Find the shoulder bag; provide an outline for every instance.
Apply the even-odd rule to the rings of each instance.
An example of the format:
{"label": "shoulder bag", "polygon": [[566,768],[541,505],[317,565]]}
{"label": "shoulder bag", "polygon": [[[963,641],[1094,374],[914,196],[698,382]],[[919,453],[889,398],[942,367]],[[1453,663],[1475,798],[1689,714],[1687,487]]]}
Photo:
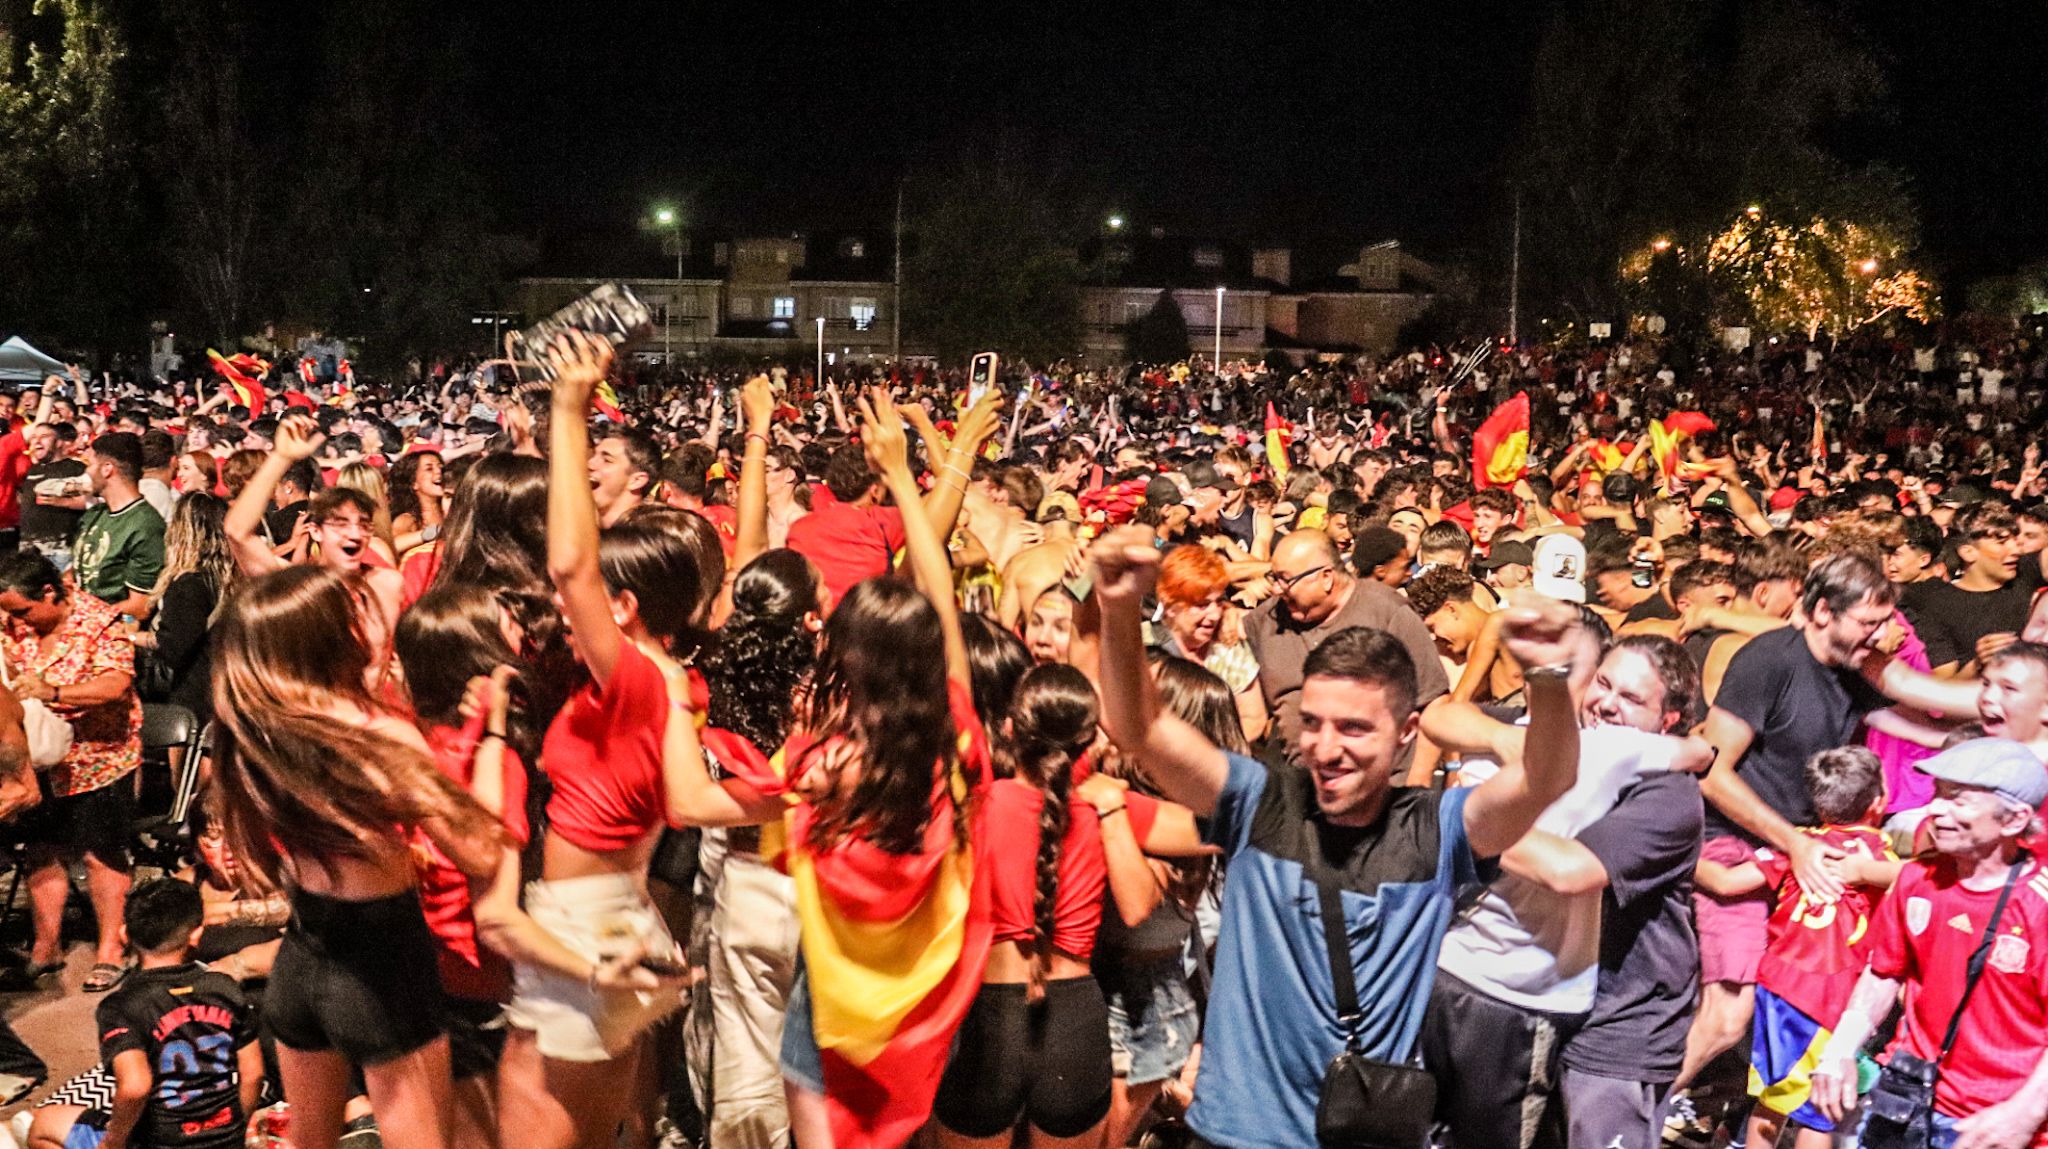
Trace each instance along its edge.
{"label": "shoulder bag", "polygon": [[1373,1059],[1362,1052],[1359,1032],[1364,1020],[1358,1001],[1339,888],[1329,876],[1316,877],[1339,1020],[1346,1032],[1346,1048],[1328,1065],[1320,1092],[1316,1116],[1316,1135],[1323,1149],[1425,1149],[1432,1131],[1436,1098],[1436,1080],[1421,1067]]}

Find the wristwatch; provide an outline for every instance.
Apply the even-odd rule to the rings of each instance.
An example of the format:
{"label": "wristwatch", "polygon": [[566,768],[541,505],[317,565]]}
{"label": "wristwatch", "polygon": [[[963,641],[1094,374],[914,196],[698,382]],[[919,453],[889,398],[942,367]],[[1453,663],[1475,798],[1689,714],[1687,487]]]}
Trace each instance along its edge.
{"label": "wristwatch", "polygon": [[1568,679],[1574,664],[1567,662],[1554,664],[1527,667],[1523,669],[1524,681],[1548,681],[1561,682]]}

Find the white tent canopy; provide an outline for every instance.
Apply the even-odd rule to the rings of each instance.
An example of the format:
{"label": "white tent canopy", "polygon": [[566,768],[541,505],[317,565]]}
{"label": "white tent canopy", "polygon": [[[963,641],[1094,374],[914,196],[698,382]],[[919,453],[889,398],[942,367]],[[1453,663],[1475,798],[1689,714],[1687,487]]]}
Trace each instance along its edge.
{"label": "white tent canopy", "polygon": [[51,374],[64,374],[64,364],[35,348],[20,337],[15,336],[0,344],[0,381],[15,382],[40,382]]}

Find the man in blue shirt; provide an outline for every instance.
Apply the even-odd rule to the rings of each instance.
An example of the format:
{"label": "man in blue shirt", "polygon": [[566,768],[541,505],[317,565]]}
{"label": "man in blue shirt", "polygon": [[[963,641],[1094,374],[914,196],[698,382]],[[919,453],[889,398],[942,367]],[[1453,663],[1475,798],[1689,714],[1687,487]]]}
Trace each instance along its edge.
{"label": "man in blue shirt", "polygon": [[1205,837],[1223,850],[1228,868],[1203,1060],[1188,1124],[1208,1143],[1233,1149],[1294,1149],[1315,1144],[1314,1112],[1325,1069],[1346,1044],[1335,1001],[1316,882],[1321,877],[1339,885],[1363,1022],[1357,1036],[1366,1055],[1385,1060],[1411,1060],[1458,885],[1476,881],[1475,858],[1496,856],[1524,834],[1546,806],[1572,786],[1578,769],[1578,729],[1565,679],[1580,651],[1576,609],[1536,597],[1513,606],[1502,633],[1509,652],[1526,671],[1530,725],[1502,734],[1519,744],[1500,773],[1480,787],[1441,793],[1393,786],[1394,765],[1418,732],[1416,666],[1403,644],[1383,631],[1357,627],[1330,635],[1310,656],[1304,668],[1294,766],[1273,767],[1223,751],[1160,706],[1142,646],[1140,604],[1155,582],[1160,557],[1145,531],[1125,529],[1103,537],[1091,553],[1103,624],[1100,669],[1105,723],[1113,739],[1167,794],[1202,817]]}

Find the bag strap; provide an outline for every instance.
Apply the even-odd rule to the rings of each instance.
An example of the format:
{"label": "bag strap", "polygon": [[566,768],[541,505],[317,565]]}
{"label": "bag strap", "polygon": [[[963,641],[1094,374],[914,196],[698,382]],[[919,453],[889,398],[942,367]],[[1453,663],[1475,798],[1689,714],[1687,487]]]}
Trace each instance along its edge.
{"label": "bag strap", "polygon": [[1319,875],[1316,880],[1338,1016],[1346,1032],[1347,1047],[1358,1052],[1358,1032],[1364,1020],[1358,1002],[1339,888],[1331,879]]}
{"label": "bag strap", "polygon": [[2023,852],[2012,864],[1987,928],[1974,952],[1968,960],[1963,991],[1951,1018],[1935,1062],[1938,1067],[1949,1054],[1957,1038],[1961,1021],[1968,1002],[1981,977],[2002,919],[2002,915],[2019,876],[2029,858]]}

